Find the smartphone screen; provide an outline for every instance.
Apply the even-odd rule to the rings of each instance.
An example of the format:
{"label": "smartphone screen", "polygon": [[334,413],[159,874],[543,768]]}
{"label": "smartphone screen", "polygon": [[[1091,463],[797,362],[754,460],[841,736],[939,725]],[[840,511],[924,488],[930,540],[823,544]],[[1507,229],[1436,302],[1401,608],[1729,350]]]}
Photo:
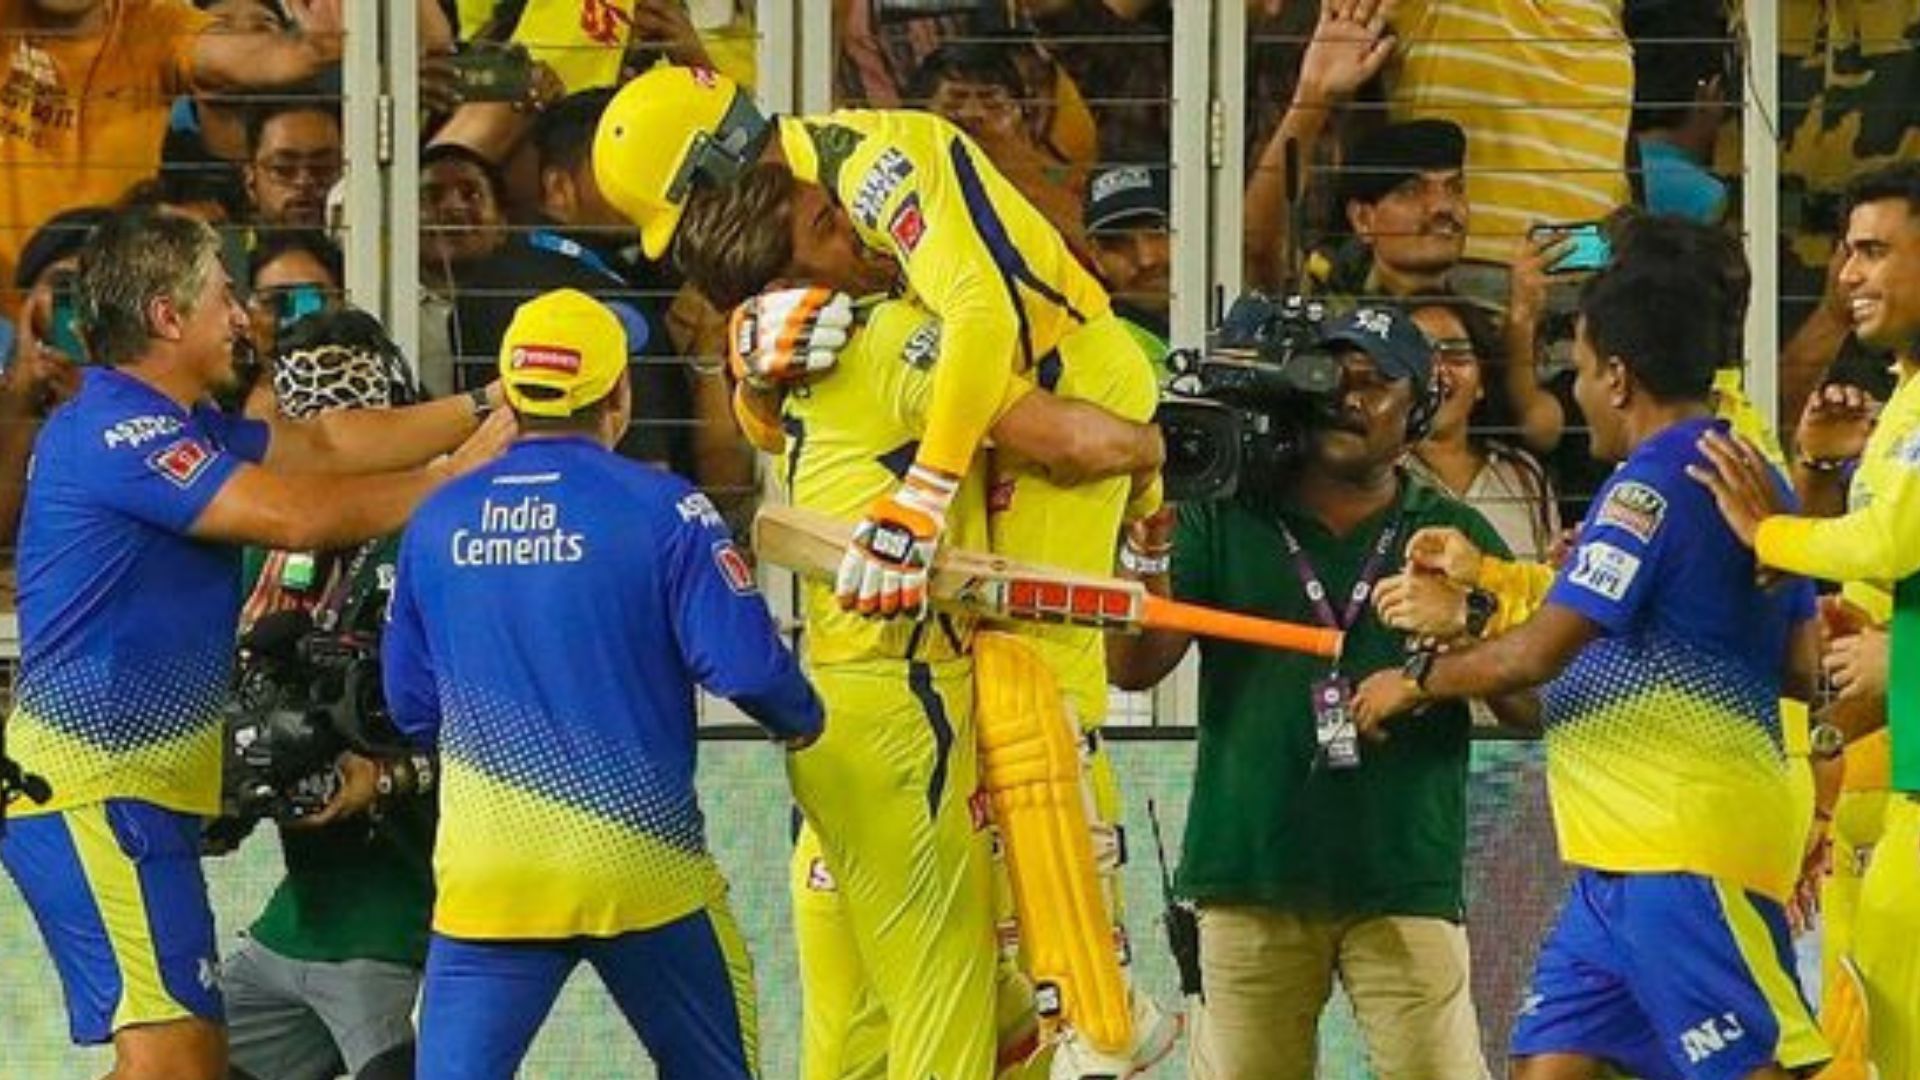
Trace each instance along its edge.
{"label": "smartphone screen", "polygon": [[533,76],[531,60],[523,50],[491,45],[468,45],[449,58],[459,77],[461,91],[465,100],[473,102],[515,102],[523,100],[531,93]]}
{"label": "smartphone screen", "polygon": [[292,325],[308,315],[324,311],[327,305],[327,293],[321,286],[312,284],[297,284],[276,291],[276,319],[277,331],[282,334],[286,333]]}
{"label": "smartphone screen", "polygon": [[52,348],[76,364],[87,364],[87,353],[79,332],[77,297],[72,284],[68,283],[54,291],[51,309],[48,343]]}
{"label": "smartphone screen", "polygon": [[1552,273],[1576,273],[1597,271],[1605,267],[1611,259],[1610,243],[1597,222],[1537,226],[1529,233],[1536,241],[1542,238],[1565,239],[1571,242],[1569,248],[1551,268]]}

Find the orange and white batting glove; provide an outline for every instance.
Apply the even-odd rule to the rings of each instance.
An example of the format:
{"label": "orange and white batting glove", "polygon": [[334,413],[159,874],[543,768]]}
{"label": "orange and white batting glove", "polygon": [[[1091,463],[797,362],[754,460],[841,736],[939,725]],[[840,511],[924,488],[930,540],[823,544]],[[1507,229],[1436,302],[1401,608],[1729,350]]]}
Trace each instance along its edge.
{"label": "orange and white batting glove", "polygon": [[878,500],[855,530],[837,573],[836,594],[841,607],[864,615],[888,617],[904,613],[918,619],[927,613],[929,571],[945,527],[945,514],[961,478],[915,465],[892,495]]}
{"label": "orange and white batting glove", "polygon": [[759,389],[795,384],[832,369],[847,342],[853,322],[853,305],[850,296],[830,289],[814,287],[771,290],[749,299],[734,308],[729,320],[728,364],[735,378]]}

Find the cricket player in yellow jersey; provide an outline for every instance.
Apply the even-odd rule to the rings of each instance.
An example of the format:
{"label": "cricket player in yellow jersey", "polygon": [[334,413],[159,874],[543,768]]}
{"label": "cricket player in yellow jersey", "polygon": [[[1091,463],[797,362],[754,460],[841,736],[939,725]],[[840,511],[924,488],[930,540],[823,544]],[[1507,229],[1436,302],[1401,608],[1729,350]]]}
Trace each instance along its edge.
{"label": "cricket player in yellow jersey", "polygon": [[[874,621],[840,609],[829,584],[803,584],[804,652],[830,712],[847,717],[849,736],[796,763],[796,768],[829,777],[832,801],[807,800],[820,825],[803,827],[791,866],[796,927],[805,996],[804,1080],[889,1074],[954,1076],[975,1075],[998,1030],[999,1067],[1014,1064],[1035,1049],[1031,994],[1016,972],[994,965],[992,903],[977,887],[987,870],[980,835],[985,809],[966,800],[975,790],[970,686],[972,621],[943,613],[924,621]],[[892,484],[922,426],[941,325],[914,304],[891,300],[871,307],[853,327],[853,308],[846,296],[812,288],[768,295],[735,330],[789,344],[784,354],[752,347],[736,351],[744,425],[763,448],[777,454],[776,473],[794,504],[853,521],[874,494]],[[1024,381],[994,427],[995,437],[1061,474],[1125,475],[1154,464],[1160,454],[1151,429],[1045,393]],[[961,547],[985,550],[984,470],[972,470],[961,490],[950,525]],[[947,687],[952,731],[933,738],[915,706],[922,670]],[[933,844],[923,842],[929,781],[943,783],[955,813],[933,817]],[[874,717],[907,716],[902,725],[876,725]],[[777,356],[791,362],[778,372],[761,362]]]}
{"label": "cricket player in yellow jersey", "polygon": [[[1152,363],[1112,310],[1106,293],[1045,220],[958,129],[929,113],[843,111],[820,117],[765,120],[734,85],[711,72],[662,67],[628,83],[609,108],[595,137],[595,176],[610,201],[639,226],[649,255],[672,253],[683,272],[716,306],[731,307],[767,287],[795,256],[850,244],[886,254],[899,265],[908,293],[942,321],[944,362],[934,368],[924,432],[897,487],[869,506],[841,567],[837,600],[866,614],[923,613],[928,566],[944,532],[946,512],[1016,373],[1129,420],[1146,420],[1157,397]],[[1048,761],[1072,763],[1080,751],[1057,746],[1060,731],[1095,727],[1104,714],[1105,670],[1099,633],[1060,629],[1010,640],[1002,651],[1007,670],[1042,687],[1007,697],[992,692],[1011,683],[983,677],[981,719],[987,784],[999,804],[1037,806],[1030,816],[1000,814],[1026,947],[1057,1014],[1085,1044],[1125,1062],[1138,1036],[1121,966],[1126,948],[1081,900],[1096,872],[1088,845],[1053,846],[1050,814],[1080,797],[1078,777],[998,778],[993,763],[1033,751]],[[1130,486],[1125,477],[1069,489],[1039,476],[1006,471],[1013,485],[996,484],[995,549],[1020,558],[1098,573],[1107,572]],[[793,193],[779,214],[752,213],[749,180],[770,174],[787,178]],[[674,239],[684,217],[712,222],[706,246],[727,256],[704,259]],[[1011,798],[1016,786],[1036,784],[1036,800]],[[1122,1071],[1102,1064],[1092,1074]]]}
{"label": "cricket player in yellow jersey", "polygon": [[[943,614],[925,621],[874,621],[840,609],[830,584],[808,579],[801,584],[802,652],[810,678],[826,703],[833,733],[793,762],[793,779],[807,817],[793,855],[793,899],[804,999],[802,1080],[836,1080],[842,1076],[990,1077],[995,1061],[995,955],[990,866],[979,788],[973,703],[970,620]],[[911,378],[937,344],[937,326],[911,305],[890,302],[876,309],[839,357],[845,372],[784,394],[776,473],[791,503],[853,521],[892,486],[913,439],[928,380]],[[977,549],[987,546],[984,482],[973,477],[957,493],[949,518],[956,544]]]}
{"label": "cricket player in yellow jersey", "polygon": [[1871,496],[1845,516],[1821,519],[1789,515],[1752,479],[1758,468],[1750,448],[1714,443],[1717,470],[1702,480],[1712,487],[1729,522],[1765,566],[1832,580],[1892,583],[1893,602],[1886,723],[1891,736],[1890,796],[1883,831],[1861,883],[1851,949],[1866,991],[1873,1063],[1884,1077],[1920,1075],[1920,952],[1913,945],[1920,932],[1920,491],[1920,349],[1920,163],[1901,162],[1858,177],[1849,188],[1845,261],[1838,276],[1859,340],[1894,351],[1900,370],[1898,387],[1880,414],[1857,467],[1856,493]]}

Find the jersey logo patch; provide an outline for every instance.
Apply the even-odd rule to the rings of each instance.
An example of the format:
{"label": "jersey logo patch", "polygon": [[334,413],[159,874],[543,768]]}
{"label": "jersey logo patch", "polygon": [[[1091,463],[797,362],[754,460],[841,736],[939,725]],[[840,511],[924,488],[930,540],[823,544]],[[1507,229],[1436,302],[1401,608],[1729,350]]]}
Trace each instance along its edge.
{"label": "jersey logo patch", "polygon": [[1608,600],[1617,602],[1623,599],[1641,568],[1641,558],[1608,543],[1596,541],[1583,544],[1576,553],[1576,566],[1569,578],[1571,583],[1584,588]]}
{"label": "jersey logo patch", "polygon": [[913,172],[912,162],[896,148],[886,148],[862,178],[854,195],[851,210],[856,219],[868,229],[877,229],[882,210]]}
{"label": "jersey logo patch", "polygon": [[195,438],[183,438],[172,443],[150,456],[147,460],[149,467],[182,489],[190,487],[213,459],[214,454],[205,444]]}
{"label": "jersey logo patch", "polygon": [[934,321],[922,325],[909,337],[903,349],[903,358],[908,365],[923,371],[931,368],[938,357],[941,338],[941,323]]}
{"label": "jersey logo patch", "polygon": [[121,447],[137,448],[143,444],[163,437],[179,433],[183,427],[181,420],[173,416],[151,415],[130,418],[119,421],[104,433],[104,445],[110,449]]}
{"label": "jersey logo patch", "polygon": [[836,883],[823,858],[816,857],[810,860],[806,876],[806,886],[809,891],[829,893],[837,891]]}
{"label": "jersey logo patch", "polygon": [[895,212],[888,226],[888,231],[900,253],[905,256],[913,253],[928,231],[917,194],[906,198]]}
{"label": "jersey logo patch", "polygon": [[1661,493],[1643,483],[1628,481],[1613,485],[1595,520],[1595,526],[1617,526],[1643,542],[1650,542],[1662,523],[1667,509],[1667,500]]}
{"label": "jersey logo patch", "polygon": [[679,500],[676,505],[676,510],[681,520],[686,523],[698,523],[703,526],[714,528],[725,528],[725,521],[710,499],[704,493],[696,491],[688,494]]}
{"label": "jersey logo patch", "polygon": [[719,541],[713,545],[712,553],[715,564],[729,587],[736,595],[747,596],[754,595],[757,590],[750,566],[730,541]]}
{"label": "jersey logo patch", "polygon": [[1920,431],[1916,431],[1903,442],[1895,452],[1895,457],[1899,463],[1909,466],[1920,466]]}

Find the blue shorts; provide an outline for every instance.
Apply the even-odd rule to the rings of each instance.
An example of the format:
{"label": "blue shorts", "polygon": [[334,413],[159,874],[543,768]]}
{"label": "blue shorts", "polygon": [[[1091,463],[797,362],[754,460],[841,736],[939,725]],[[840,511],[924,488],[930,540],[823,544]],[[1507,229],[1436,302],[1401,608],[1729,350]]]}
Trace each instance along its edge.
{"label": "blue shorts", "polygon": [[660,1080],[751,1080],[758,1075],[756,1014],[752,973],[745,947],[724,900],[664,926],[605,938],[480,941],[433,935],[424,978],[416,1072],[417,1080],[511,1080],[572,969],[583,960],[592,965],[653,1059]]}
{"label": "blue shorts", "polygon": [[103,1044],[124,1027],[198,1017],[220,1024],[224,1016],[218,987],[214,921],[199,860],[201,819],[140,801],[114,799],[55,812],[8,818],[0,858],[21,891],[53,959],[63,984],[73,1042]]}
{"label": "blue shorts", "polygon": [[1830,1054],[1797,984],[1785,913],[1778,903],[1715,879],[1684,873],[1621,874],[1582,870],[1537,962],[1533,982],[1513,1031],[1511,1047],[1514,1058],[1556,1053],[1590,1056],[1645,1080],[1735,1080],[1772,1064],[1799,1070],[1825,1061]]}

